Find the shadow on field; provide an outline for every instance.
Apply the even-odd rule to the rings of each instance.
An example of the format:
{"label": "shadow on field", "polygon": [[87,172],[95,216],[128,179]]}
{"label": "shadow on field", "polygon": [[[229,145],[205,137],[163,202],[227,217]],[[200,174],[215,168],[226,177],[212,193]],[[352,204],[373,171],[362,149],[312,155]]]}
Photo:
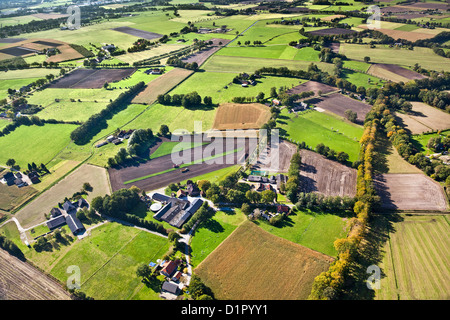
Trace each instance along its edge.
{"label": "shadow on field", "polygon": [[[374,265],[379,267],[385,254],[384,247],[389,239],[389,233],[395,233],[394,223],[400,222],[404,219],[396,213],[388,214],[372,215],[370,219],[365,238],[358,252],[355,261],[350,268],[350,274],[345,284],[344,298],[354,300],[372,300],[375,296],[375,291],[367,287],[368,278],[375,274],[372,272],[367,273],[368,267]],[[386,274],[381,269],[381,279],[385,278]]]}
{"label": "shadow on field", "polygon": [[389,169],[387,158],[387,156],[392,154],[392,147],[391,143],[385,135],[379,135],[375,141],[373,157],[373,169],[376,174],[381,174],[388,173]]}

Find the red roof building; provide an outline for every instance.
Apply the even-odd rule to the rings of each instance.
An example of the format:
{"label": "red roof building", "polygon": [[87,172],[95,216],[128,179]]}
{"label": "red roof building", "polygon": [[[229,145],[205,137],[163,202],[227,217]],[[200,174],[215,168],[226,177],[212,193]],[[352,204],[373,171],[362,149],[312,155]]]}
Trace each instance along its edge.
{"label": "red roof building", "polygon": [[174,261],[168,261],[163,265],[163,269],[159,272],[163,275],[167,277],[171,277],[176,270],[178,266],[176,262]]}

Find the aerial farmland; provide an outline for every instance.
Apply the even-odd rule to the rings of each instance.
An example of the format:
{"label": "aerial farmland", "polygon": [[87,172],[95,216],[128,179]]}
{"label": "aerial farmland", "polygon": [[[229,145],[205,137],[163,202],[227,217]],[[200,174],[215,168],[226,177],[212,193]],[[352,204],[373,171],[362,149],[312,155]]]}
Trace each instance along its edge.
{"label": "aerial farmland", "polygon": [[[0,300],[158,300],[154,306],[171,315],[214,313],[214,308],[196,309],[188,303],[194,300],[233,300],[236,309],[247,300],[289,300],[293,312],[299,300],[448,300],[449,278],[450,148],[450,11],[446,1],[337,1],[141,0],[113,0],[85,2],[58,0],[19,0],[0,3]],[[162,300],[187,300],[172,308]],[[268,316],[286,308],[275,303]],[[374,14],[381,24],[373,24]]]}

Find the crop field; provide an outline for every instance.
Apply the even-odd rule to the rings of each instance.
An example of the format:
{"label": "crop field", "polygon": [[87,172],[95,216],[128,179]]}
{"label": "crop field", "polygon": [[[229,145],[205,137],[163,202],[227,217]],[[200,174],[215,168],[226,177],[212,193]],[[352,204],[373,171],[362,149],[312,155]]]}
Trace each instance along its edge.
{"label": "crop field", "polygon": [[323,271],[327,270],[333,258],[273,235],[263,230],[251,222],[245,221],[203,261],[199,265],[195,270],[205,284],[212,289],[216,297],[221,300],[232,299],[247,299],[262,300],[266,299],[281,300],[306,299],[309,295],[314,278]]}
{"label": "crop field", "polygon": [[32,126],[20,126],[6,136],[0,137],[0,148],[2,151],[0,155],[0,163],[5,164],[8,159],[12,158],[16,160],[16,164],[20,165],[22,168],[26,168],[27,164],[33,162],[39,164],[48,162],[54,157],[66,146],[70,143],[70,134],[76,127],[76,125],[66,124],[46,124],[42,126],[30,125]]}
{"label": "crop field", "polygon": [[57,205],[57,203],[63,201],[65,197],[70,197],[72,194],[81,190],[84,182],[89,182],[93,188],[93,191],[88,193],[87,200],[89,201],[99,195],[103,196],[110,193],[109,184],[107,177],[106,169],[90,165],[83,164],[58,183],[40,195],[27,206],[17,212],[16,217],[24,228],[32,226],[41,222],[45,221],[44,215],[50,212],[51,208]]}
{"label": "crop field", "polygon": [[292,94],[298,94],[302,92],[312,91],[317,95],[319,91],[321,91],[323,95],[324,94],[339,90],[338,88],[334,87],[314,81],[308,81],[304,83],[287,90],[287,93]]}
{"label": "crop field", "polygon": [[450,62],[446,58],[436,55],[431,49],[427,48],[415,47],[414,50],[390,48],[382,46],[378,46],[375,48],[370,48],[369,45],[363,45],[342,43],[340,49],[340,53],[345,55],[350,59],[363,61],[365,56],[369,56],[372,63],[394,64],[406,67],[412,67],[416,63],[417,63],[424,68],[439,71],[443,70],[446,71],[450,71]]}
{"label": "crop field", "polygon": [[218,130],[237,129],[258,129],[271,118],[270,109],[264,105],[255,103],[249,104],[242,104],[228,103],[226,104],[221,104],[218,109],[215,118],[213,128]]}
{"label": "crop field", "polygon": [[132,102],[134,103],[151,104],[156,101],[158,95],[167,93],[169,91],[174,87],[193,73],[193,71],[179,68],[176,68],[164,74],[148,84],[146,88],[135,97]]}
{"label": "crop field", "polygon": [[431,138],[435,138],[439,136],[443,138],[447,135],[450,134],[450,130],[445,130],[438,133],[426,134],[414,135],[410,138],[412,138],[412,142],[419,152],[423,152],[428,155],[434,153],[433,151],[428,148],[427,147],[428,142]]}
{"label": "crop field", "polygon": [[23,203],[37,193],[37,191],[34,187],[30,186],[19,188],[15,186],[7,186],[0,182],[0,195],[1,193],[0,202],[0,210],[6,211],[10,211],[14,209]]}
{"label": "crop field", "polygon": [[385,82],[385,81],[372,75],[372,76],[365,73],[353,71],[354,70],[343,70],[341,76],[344,79],[350,82],[358,87],[363,87],[367,89],[373,87],[377,88],[381,88]]}
{"label": "crop field", "polygon": [[[2,276],[0,279],[0,300],[70,300],[69,294],[65,291],[61,285],[30,265],[10,255],[5,250],[0,250],[0,267],[2,271]],[[22,289],[26,286],[26,290]]]}
{"label": "crop field", "polygon": [[301,150],[302,164],[300,172],[301,178],[300,177],[302,192],[318,192],[328,196],[347,196],[354,197],[356,194],[356,170],[327,159],[321,155],[308,150]]}
{"label": "crop field", "polygon": [[381,209],[394,210],[428,210],[443,211],[447,210],[447,201],[441,186],[435,181],[423,174],[385,174],[377,176],[374,180],[376,189],[381,199]]}
{"label": "crop field", "polygon": [[12,80],[21,79],[40,78],[44,78],[46,75],[51,74],[55,75],[59,74],[60,70],[58,69],[36,68],[31,68],[33,69],[12,70],[4,71],[0,71],[0,80]]}
{"label": "crop field", "polygon": [[147,50],[119,55],[114,57],[121,62],[129,63],[131,66],[135,62],[154,57],[167,53],[178,50],[186,46],[187,45],[171,44],[160,46]]}
{"label": "crop field", "polygon": [[106,82],[110,83],[122,80],[127,77],[131,76],[136,70],[132,68],[128,68],[126,69],[106,69],[102,70],[90,69],[79,69],[74,71],[53,83],[49,88],[63,88],[86,89],[97,89],[102,88],[105,83]]}
{"label": "crop field", "polygon": [[404,126],[413,134],[419,134],[430,131],[437,130],[444,130],[450,128],[450,115],[439,109],[428,105],[424,103],[420,102],[411,102],[413,106],[411,114],[404,114],[397,111],[396,116],[400,118]]}
{"label": "crop field", "polygon": [[[90,231],[90,235],[82,240],[73,242],[68,246],[63,246],[58,251],[37,253],[30,250],[27,257],[41,268],[64,283],[68,276],[66,272],[68,266],[73,265],[79,266],[81,271],[81,290],[96,300],[118,299],[122,300],[132,298],[136,290],[140,289],[153,291],[151,288],[143,287],[140,279],[136,274],[137,267],[143,263],[148,263],[162,257],[169,247],[167,238],[152,234],[135,228],[123,226],[113,222],[109,222]],[[157,294],[154,295],[157,300]]]}
{"label": "crop field", "polygon": [[396,82],[401,82],[399,81],[407,82],[411,80],[418,79],[423,79],[427,77],[423,75],[408,69],[403,68],[399,66],[391,64],[373,64],[368,71],[369,74],[386,79]]}
{"label": "crop field", "polygon": [[401,214],[401,220],[393,224],[393,230],[389,234],[389,239],[384,247],[385,251],[381,267],[385,275],[380,281],[380,290],[376,290],[376,300],[449,300],[450,273],[449,248],[450,243],[448,235],[450,231],[448,216],[427,214],[423,215],[415,215]]}
{"label": "crop field", "polygon": [[297,116],[292,114],[288,114],[284,109],[280,115],[277,121],[280,132],[280,136],[285,136],[290,140],[300,142],[304,141],[310,148],[315,148],[317,144],[322,143],[338,152],[343,151],[349,155],[349,161],[354,161],[358,158],[359,152],[359,140],[362,134],[362,129],[359,127],[341,120],[332,115],[327,114],[315,111],[311,111],[306,113],[301,113]]}

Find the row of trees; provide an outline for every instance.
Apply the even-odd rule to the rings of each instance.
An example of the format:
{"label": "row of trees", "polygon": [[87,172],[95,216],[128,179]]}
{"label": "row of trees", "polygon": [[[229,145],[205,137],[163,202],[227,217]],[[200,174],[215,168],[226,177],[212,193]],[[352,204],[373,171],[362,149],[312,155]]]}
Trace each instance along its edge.
{"label": "row of trees", "polygon": [[342,197],[338,196],[326,196],[322,194],[313,192],[314,193],[308,193],[300,192],[297,196],[297,201],[294,205],[298,208],[304,208],[312,210],[316,210],[332,212],[347,211],[353,211],[353,209],[355,202],[353,198],[346,196]]}
{"label": "row of trees", "polygon": [[132,87],[128,91],[121,93],[117,99],[107,105],[107,107],[98,113],[91,116],[88,120],[71,132],[70,137],[75,143],[79,145],[87,143],[91,138],[103,129],[107,127],[106,120],[112,117],[112,115],[125,106],[129,100],[137,94],[146,84],[142,81]]}
{"label": "row of trees", "polygon": [[320,143],[316,146],[315,151],[318,153],[333,161],[337,161],[345,165],[349,165],[348,164],[349,155],[345,152],[341,151],[337,152],[322,143]]}
{"label": "row of trees", "polygon": [[204,105],[209,106],[213,105],[212,99],[210,96],[206,96],[202,99],[202,97],[195,91],[187,94],[176,94],[172,95],[166,94],[162,94],[158,95],[157,100],[158,103],[165,105],[184,106],[182,107],[188,108],[202,105],[202,100]]}
{"label": "row of trees", "polygon": [[100,214],[109,216],[123,220],[150,230],[158,232],[162,234],[167,234],[167,231],[162,224],[147,220],[145,220],[133,214],[129,214],[142,202],[139,195],[140,191],[137,187],[132,187],[129,189],[121,189],[114,192],[110,195],[105,195],[104,197],[98,196],[93,199],[90,206]]}

